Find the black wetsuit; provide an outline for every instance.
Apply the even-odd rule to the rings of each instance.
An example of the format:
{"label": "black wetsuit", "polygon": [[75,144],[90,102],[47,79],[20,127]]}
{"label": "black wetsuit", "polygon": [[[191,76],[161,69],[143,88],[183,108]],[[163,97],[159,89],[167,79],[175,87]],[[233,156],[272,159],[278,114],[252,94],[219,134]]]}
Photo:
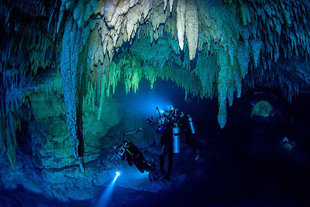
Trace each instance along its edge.
{"label": "black wetsuit", "polygon": [[128,148],[126,149],[125,156],[127,160],[129,165],[135,164],[135,165],[141,173],[144,173],[144,171],[150,172],[154,170],[150,165],[148,165],[142,153],[141,152],[133,143],[129,142],[128,143]]}
{"label": "black wetsuit", "polygon": [[171,123],[167,123],[160,127],[163,127],[162,132],[161,130],[157,130],[157,132],[161,132],[161,140],[162,150],[160,156],[160,169],[164,174],[165,170],[164,169],[165,157],[168,156],[168,169],[166,173],[167,177],[169,178],[171,175],[172,166],[173,162],[173,140],[172,135],[173,124]]}

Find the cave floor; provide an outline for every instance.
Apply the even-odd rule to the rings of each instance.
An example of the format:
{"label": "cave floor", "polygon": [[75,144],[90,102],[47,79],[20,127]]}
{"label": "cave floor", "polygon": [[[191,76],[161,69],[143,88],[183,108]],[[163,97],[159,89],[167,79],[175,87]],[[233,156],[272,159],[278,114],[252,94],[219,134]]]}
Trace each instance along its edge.
{"label": "cave floor", "polygon": [[[156,181],[147,185],[162,185],[162,190],[155,192],[136,190],[122,187],[121,183],[115,186],[108,206],[309,206],[310,201],[309,196],[310,177],[309,163],[309,146],[305,143],[297,145],[290,153],[280,148],[282,125],[277,126],[267,122],[246,123],[239,123],[237,127],[232,127],[219,133],[215,129],[213,136],[208,138],[201,142],[201,155],[199,161],[194,161],[193,149],[186,147],[181,155],[174,157],[174,163],[173,174],[170,182],[163,180]],[[49,200],[39,195],[27,191],[21,188],[14,190],[0,192],[7,197],[0,196],[6,206],[96,206],[101,195],[104,191],[103,186],[99,191],[98,196],[94,200],[63,202],[55,200]],[[301,125],[294,136],[309,136],[309,130]],[[210,124],[210,130],[214,126]],[[116,182],[122,182],[121,178]]]}

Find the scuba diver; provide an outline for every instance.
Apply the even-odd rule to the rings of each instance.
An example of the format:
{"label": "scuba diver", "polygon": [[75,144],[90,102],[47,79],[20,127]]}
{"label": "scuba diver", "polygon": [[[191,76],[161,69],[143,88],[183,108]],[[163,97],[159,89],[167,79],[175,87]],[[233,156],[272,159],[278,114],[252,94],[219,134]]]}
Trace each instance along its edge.
{"label": "scuba diver", "polygon": [[[165,179],[170,180],[171,170],[172,172],[173,158],[174,147],[173,144],[173,128],[175,125],[174,126],[172,122],[166,122],[157,127],[156,131],[157,133],[161,133],[161,143],[162,149],[160,155],[160,175],[165,178]],[[165,158],[167,155],[168,157],[168,168],[167,172],[164,170]]]}
{"label": "scuba diver", "polygon": [[182,111],[179,116],[179,119],[178,124],[180,128],[185,136],[187,145],[194,149],[195,149],[195,160],[198,160],[200,156],[200,151],[198,147],[198,143],[197,142],[195,138],[194,140],[194,135],[196,134],[192,118],[190,115],[185,115]]}
{"label": "scuba diver", "polygon": [[[156,168],[154,164],[152,163],[147,163],[143,155],[137,146],[136,146],[131,142],[124,140],[119,146],[115,146],[114,149],[118,150],[117,151],[111,159],[110,161],[112,162],[116,156],[120,159],[128,162],[129,166],[135,165],[138,170],[142,173],[146,172],[145,171],[149,173],[149,177],[150,181],[152,181],[156,179]],[[137,132],[142,131],[141,127],[140,129],[129,133],[133,133]]]}
{"label": "scuba diver", "polygon": [[[156,132],[161,134],[161,142],[162,150],[160,156],[160,164],[161,176],[166,179],[170,180],[171,173],[173,161],[173,153],[180,153],[180,136],[182,131],[186,138],[186,143],[191,147],[196,149],[196,153],[195,160],[199,160],[200,152],[198,148],[193,139],[191,139],[191,135],[195,135],[195,129],[193,124],[192,119],[189,115],[186,116],[183,112],[179,113],[177,109],[171,107],[168,111],[160,111],[157,106],[154,113],[147,121],[150,126],[156,127]],[[168,156],[168,169],[166,173],[164,169],[165,157]],[[158,123],[156,124],[154,120],[154,116],[158,111]]]}

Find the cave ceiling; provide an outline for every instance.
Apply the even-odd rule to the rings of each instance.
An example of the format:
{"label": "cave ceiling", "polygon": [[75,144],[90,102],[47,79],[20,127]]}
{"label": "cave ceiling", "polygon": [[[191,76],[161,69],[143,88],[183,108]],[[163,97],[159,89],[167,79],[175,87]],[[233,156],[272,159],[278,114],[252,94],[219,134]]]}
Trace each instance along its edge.
{"label": "cave ceiling", "polygon": [[83,157],[83,127],[82,112],[86,102],[92,101],[98,112],[98,119],[103,116],[104,98],[113,94],[118,83],[123,81],[126,91],[137,91],[142,78],[149,80],[152,87],[157,78],[171,80],[184,89],[186,95],[198,96],[202,98],[217,98],[219,107],[218,114],[218,123],[223,129],[227,119],[226,109],[233,104],[234,98],[241,97],[243,89],[261,86],[281,89],[285,98],[290,100],[301,93],[309,93],[310,71],[308,61],[310,52],[309,31],[310,1],[280,0],[210,0],[206,1],[190,0],[69,0],[56,1],[24,0],[13,1],[3,0],[0,4],[1,38],[0,42],[1,104],[1,148],[6,151],[12,166],[15,162],[16,136],[15,131],[21,127],[17,111],[24,105],[29,105],[27,97],[32,93],[43,91],[47,94],[54,92],[63,94],[66,111],[66,122],[73,155],[77,159]]}

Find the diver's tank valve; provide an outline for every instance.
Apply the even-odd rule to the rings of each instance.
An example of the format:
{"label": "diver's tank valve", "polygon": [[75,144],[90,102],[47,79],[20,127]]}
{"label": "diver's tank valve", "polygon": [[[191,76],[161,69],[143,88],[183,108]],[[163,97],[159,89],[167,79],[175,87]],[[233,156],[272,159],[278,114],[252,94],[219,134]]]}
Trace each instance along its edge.
{"label": "diver's tank valve", "polygon": [[176,153],[180,153],[180,130],[177,124],[175,122],[173,129],[173,152]]}
{"label": "diver's tank valve", "polygon": [[188,115],[188,120],[191,131],[192,134],[195,134],[195,130],[194,125],[192,119],[192,117]]}

